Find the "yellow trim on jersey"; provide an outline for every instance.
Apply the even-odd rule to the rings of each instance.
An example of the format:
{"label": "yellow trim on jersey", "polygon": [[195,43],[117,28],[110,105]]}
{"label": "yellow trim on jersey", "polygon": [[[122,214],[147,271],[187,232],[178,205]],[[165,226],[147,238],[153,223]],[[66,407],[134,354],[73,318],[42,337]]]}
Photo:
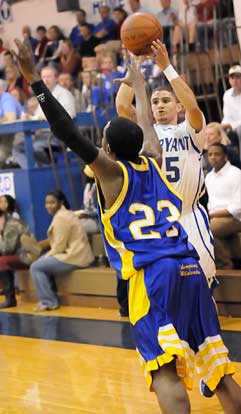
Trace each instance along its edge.
{"label": "yellow trim on jersey", "polygon": [[139,158],[141,158],[144,162],[145,163],[137,164],[130,161],[129,162],[133,168],[134,169],[138,171],[148,171],[149,169],[149,165],[146,157],[142,156],[139,156]]}
{"label": "yellow trim on jersey", "polygon": [[[109,217],[113,216],[120,207],[122,204],[125,198],[126,194],[128,190],[129,182],[128,172],[124,164],[119,161],[117,161],[121,168],[123,173],[123,185],[121,190],[118,196],[111,207],[107,210],[103,211],[99,195],[99,189],[97,192],[98,201],[101,208],[100,209],[101,213],[101,217]],[[98,190],[98,185],[97,188]]]}
{"label": "yellow trim on jersey", "polygon": [[123,185],[119,195],[113,204],[108,210],[104,211],[101,203],[99,190],[97,185],[97,194],[99,206],[100,206],[101,218],[102,223],[106,240],[111,247],[119,254],[122,263],[121,270],[121,274],[123,279],[128,279],[137,271],[134,267],[133,262],[134,253],[126,248],[123,242],[115,238],[114,231],[113,227],[111,223],[111,218],[118,210],[121,206],[124,200],[128,190],[129,182],[128,172],[125,166],[121,161],[117,161],[122,169],[123,175]]}
{"label": "yellow trim on jersey", "polygon": [[122,278],[126,280],[130,278],[136,271],[134,267],[133,262],[134,253],[126,248],[123,242],[115,238],[114,231],[113,227],[111,223],[111,216],[105,216],[102,216],[102,222],[103,224],[105,237],[109,245],[117,252],[118,252],[122,263],[121,270],[121,272]]}
{"label": "yellow trim on jersey", "polygon": [[145,284],[144,275],[144,269],[141,269],[135,273],[130,279],[129,284],[129,292],[128,296],[129,308],[129,318],[132,325],[135,325],[137,321],[144,317],[144,316],[148,314],[150,307],[150,300],[149,300]]}
{"label": "yellow trim on jersey", "polygon": [[183,200],[183,198],[180,193],[179,193],[175,190],[167,179],[166,177],[161,170],[155,159],[151,158],[148,159],[153,163],[159,174],[161,178],[171,192],[177,196],[182,202]]}

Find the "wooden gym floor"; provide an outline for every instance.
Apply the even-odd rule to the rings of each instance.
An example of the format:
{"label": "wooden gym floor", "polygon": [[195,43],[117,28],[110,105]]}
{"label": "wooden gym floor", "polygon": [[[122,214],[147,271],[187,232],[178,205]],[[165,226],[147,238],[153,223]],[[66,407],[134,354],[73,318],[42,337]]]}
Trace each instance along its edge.
{"label": "wooden gym floor", "polygon": [[[62,307],[58,310],[36,314],[32,312],[32,303],[26,303],[14,308],[0,311],[0,414],[108,414],[156,414],[160,412],[153,393],[148,392],[144,378],[141,371],[130,333],[128,319],[118,317],[116,309]],[[230,318],[220,317],[226,345],[230,348],[230,354],[235,363],[237,371],[235,377],[241,385],[241,318]],[[194,389],[190,394],[193,414],[222,414],[217,398],[205,399],[199,394],[197,377]]]}

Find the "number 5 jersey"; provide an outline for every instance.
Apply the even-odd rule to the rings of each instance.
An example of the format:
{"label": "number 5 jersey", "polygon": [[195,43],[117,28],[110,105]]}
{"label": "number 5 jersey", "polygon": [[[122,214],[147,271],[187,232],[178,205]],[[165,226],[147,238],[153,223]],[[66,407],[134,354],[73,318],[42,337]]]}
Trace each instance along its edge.
{"label": "number 5 jersey", "polygon": [[209,228],[209,222],[207,214],[204,208],[198,201],[204,192],[204,177],[202,167],[202,154],[204,143],[204,130],[206,125],[203,117],[203,129],[198,133],[191,127],[187,119],[182,123],[175,125],[163,125],[155,124],[154,126],[160,143],[163,149],[163,159],[162,170],[174,189],[180,193],[183,199],[182,211],[180,222],[188,234],[188,238],[198,252],[200,259],[200,265],[209,283],[216,272],[214,258],[213,238]]}

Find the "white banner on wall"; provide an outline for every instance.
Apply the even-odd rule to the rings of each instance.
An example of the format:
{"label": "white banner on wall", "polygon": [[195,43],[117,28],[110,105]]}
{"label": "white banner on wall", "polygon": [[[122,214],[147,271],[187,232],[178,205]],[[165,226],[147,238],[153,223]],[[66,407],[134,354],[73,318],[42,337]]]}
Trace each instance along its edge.
{"label": "white banner on wall", "polygon": [[0,23],[1,25],[7,23],[11,22],[12,20],[12,15],[11,0],[0,0]]}
{"label": "white banner on wall", "polygon": [[14,178],[14,174],[10,172],[5,172],[7,173],[0,173],[0,196],[4,194],[6,194],[10,195],[15,198],[15,191]]}

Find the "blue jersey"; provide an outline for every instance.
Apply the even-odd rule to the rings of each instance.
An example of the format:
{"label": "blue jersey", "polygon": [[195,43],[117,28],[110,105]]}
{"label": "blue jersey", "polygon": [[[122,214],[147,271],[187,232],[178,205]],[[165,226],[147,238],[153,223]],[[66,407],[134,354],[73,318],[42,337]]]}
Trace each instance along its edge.
{"label": "blue jersey", "polygon": [[187,235],[178,221],[181,213],[182,201],[180,196],[170,185],[161,171],[155,160],[151,158],[141,157],[143,164],[137,164],[126,161],[118,161],[123,171],[124,181],[122,189],[117,199],[109,210],[104,210],[101,206],[100,196],[98,197],[99,203],[99,211],[101,226],[106,248],[111,265],[116,269],[118,276],[124,279],[128,279],[138,270],[161,258],[168,257],[184,257],[188,256],[199,257],[192,245],[188,243]]}

